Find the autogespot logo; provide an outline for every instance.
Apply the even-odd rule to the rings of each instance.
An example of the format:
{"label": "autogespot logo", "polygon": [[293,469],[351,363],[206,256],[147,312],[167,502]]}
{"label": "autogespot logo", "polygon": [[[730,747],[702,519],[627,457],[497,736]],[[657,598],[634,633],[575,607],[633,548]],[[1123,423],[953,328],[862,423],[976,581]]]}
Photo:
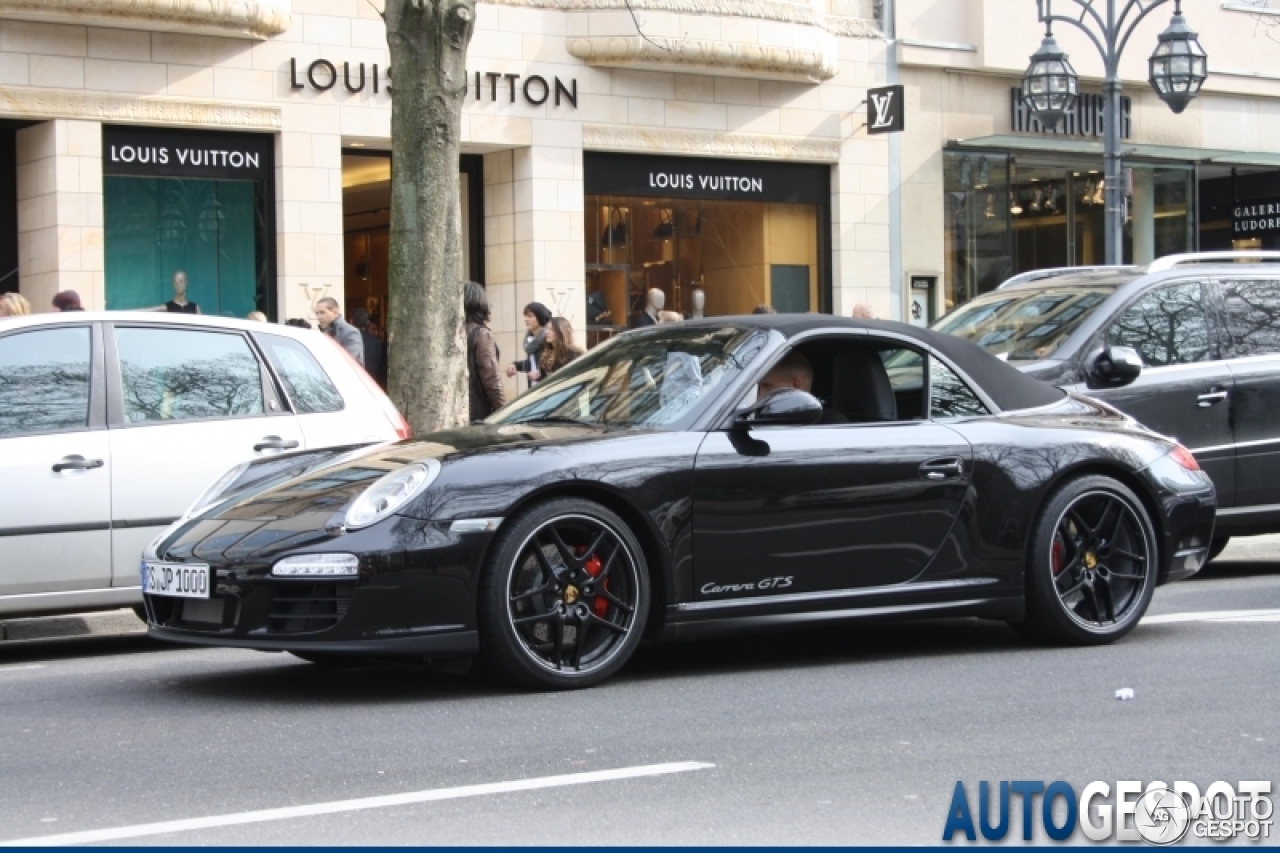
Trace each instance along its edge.
{"label": "autogespot logo", "polygon": [[1155,780],[1144,787],[1140,781],[1090,782],[1079,796],[1068,782],[1023,781],[979,782],[976,820],[964,782],[956,782],[942,835],[943,841],[951,841],[961,835],[968,840],[1003,841],[1013,829],[1020,828],[1023,841],[1034,840],[1037,820],[1045,836],[1054,841],[1067,841],[1078,831],[1090,841],[1144,841],[1157,846],[1171,845],[1189,837],[1195,841],[1225,841],[1240,837],[1256,842],[1270,838],[1274,806],[1270,798],[1271,781],[1214,782],[1202,793],[1197,785],[1180,780],[1171,786]]}

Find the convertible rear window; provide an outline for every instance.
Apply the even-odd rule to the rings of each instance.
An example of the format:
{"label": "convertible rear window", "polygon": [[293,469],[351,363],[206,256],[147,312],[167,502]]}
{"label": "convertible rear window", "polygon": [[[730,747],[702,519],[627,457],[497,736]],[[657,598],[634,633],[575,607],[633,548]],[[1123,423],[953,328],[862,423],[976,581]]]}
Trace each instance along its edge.
{"label": "convertible rear window", "polygon": [[677,327],[622,335],[573,362],[486,420],[490,424],[503,424],[552,421],[628,427],[659,427],[673,425],[700,409],[758,357],[768,337],[765,332],[737,327]]}
{"label": "convertible rear window", "polygon": [[1055,288],[995,293],[976,299],[944,317],[934,325],[934,329],[968,339],[995,355],[1011,361],[1049,359],[1065,341],[1114,291],[1112,287],[1060,286]]}

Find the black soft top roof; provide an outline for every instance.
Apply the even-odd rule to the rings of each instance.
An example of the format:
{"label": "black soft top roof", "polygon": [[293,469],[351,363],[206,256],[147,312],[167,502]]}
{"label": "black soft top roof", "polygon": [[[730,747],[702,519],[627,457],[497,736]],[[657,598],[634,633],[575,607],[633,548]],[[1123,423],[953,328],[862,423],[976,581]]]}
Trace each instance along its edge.
{"label": "black soft top roof", "polygon": [[955,336],[895,321],[847,318],[818,314],[775,314],[730,316],[688,321],[684,325],[702,325],[711,326],[728,324],[774,330],[789,338],[809,332],[826,330],[865,329],[872,332],[888,332],[910,338],[937,351],[958,367],[974,381],[1003,412],[1049,405],[1060,401],[1065,394],[1061,389],[1032,378],[968,340]]}

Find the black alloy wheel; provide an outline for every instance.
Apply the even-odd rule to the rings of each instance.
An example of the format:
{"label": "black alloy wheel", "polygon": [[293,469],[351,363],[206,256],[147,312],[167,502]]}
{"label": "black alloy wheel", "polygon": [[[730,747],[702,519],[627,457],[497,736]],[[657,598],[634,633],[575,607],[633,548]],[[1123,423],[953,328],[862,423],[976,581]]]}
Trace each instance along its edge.
{"label": "black alloy wheel", "polygon": [[1082,645],[1107,644],[1125,635],[1138,624],[1149,604],[1155,586],[1158,563],[1155,532],[1145,507],[1129,488],[1107,476],[1086,476],[1071,481],[1060,487],[1047,502],[1037,522],[1028,561],[1026,621],[1017,627],[1025,633],[1050,642]]}
{"label": "black alloy wheel", "polygon": [[554,689],[586,687],[608,678],[624,665],[640,641],[649,604],[649,581],[642,548],[624,522],[606,507],[581,499],[556,499],[533,507],[505,524],[493,546],[481,589],[481,637],[487,659],[506,677],[523,685]]}

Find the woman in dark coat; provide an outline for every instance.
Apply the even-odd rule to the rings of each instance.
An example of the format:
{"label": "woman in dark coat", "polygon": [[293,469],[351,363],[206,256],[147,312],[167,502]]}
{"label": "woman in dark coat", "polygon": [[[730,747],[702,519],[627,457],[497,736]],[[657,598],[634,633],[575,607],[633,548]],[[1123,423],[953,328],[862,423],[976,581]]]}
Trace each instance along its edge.
{"label": "woman in dark coat", "polygon": [[550,310],[540,302],[535,301],[526,305],[523,311],[523,317],[526,328],[526,334],[524,342],[525,356],[508,366],[506,371],[507,377],[514,377],[517,372],[526,374],[530,388],[534,387],[541,377],[537,362],[545,341],[545,330],[552,316]]}
{"label": "woman in dark coat", "polygon": [[505,394],[498,368],[499,356],[498,348],[487,325],[491,313],[484,288],[475,282],[465,282],[464,287],[464,310],[466,321],[466,331],[469,380],[469,412],[471,421],[483,419],[505,405]]}

